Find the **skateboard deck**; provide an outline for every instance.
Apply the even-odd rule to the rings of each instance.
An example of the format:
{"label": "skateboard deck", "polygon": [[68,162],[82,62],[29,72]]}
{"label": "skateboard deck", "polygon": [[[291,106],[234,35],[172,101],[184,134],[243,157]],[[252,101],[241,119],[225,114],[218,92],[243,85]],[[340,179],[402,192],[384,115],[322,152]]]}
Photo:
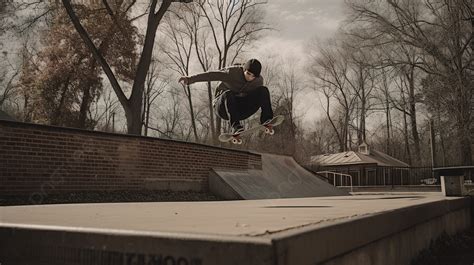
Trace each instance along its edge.
{"label": "skateboard deck", "polygon": [[237,134],[228,133],[224,133],[220,135],[219,136],[219,141],[224,142],[230,142],[230,141],[234,144],[242,144],[242,141],[241,136],[254,133],[254,132],[261,131],[265,131],[266,134],[273,135],[274,131],[273,127],[280,125],[284,120],[284,116],[282,115],[278,115],[273,118],[267,125],[259,125],[245,130]]}

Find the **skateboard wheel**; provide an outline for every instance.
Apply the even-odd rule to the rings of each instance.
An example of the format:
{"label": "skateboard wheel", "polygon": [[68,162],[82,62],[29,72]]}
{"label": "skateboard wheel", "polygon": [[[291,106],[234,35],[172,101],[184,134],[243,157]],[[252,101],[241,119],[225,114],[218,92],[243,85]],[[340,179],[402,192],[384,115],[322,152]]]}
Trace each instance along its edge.
{"label": "skateboard wheel", "polygon": [[240,145],[244,142],[240,139],[238,141],[239,146]]}
{"label": "skateboard wheel", "polygon": [[275,131],[271,128],[266,128],[265,131],[265,133],[270,135],[274,135]]}
{"label": "skateboard wheel", "polygon": [[233,140],[232,138],[232,143],[235,144],[239,144],[239,140],[234,138]]}

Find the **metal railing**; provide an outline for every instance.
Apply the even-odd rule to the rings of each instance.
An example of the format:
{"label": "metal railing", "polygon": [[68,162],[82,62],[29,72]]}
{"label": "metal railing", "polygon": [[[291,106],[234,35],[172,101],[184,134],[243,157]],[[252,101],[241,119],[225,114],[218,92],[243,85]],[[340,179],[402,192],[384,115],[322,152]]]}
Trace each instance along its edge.
{"label": "metal railing", "polygon": [[426,190],[439,188],[441,184],[440,175],[460,175],[464,176],[465,185],[474,186],[474,166],[455,166],[439,168],[425,167],[393,167],[366,165],[350,165],[352,166],[340,167],[320,167],[306,166],[305,168],[317,174],[322,178],[325,178],[328,183],[337,187],[346,186],[347,188],[350,184],[351,192],[360,187],[381,187],[404,188],[402,187],[413,188],[419,187]]}
{"label": "metal railing", "polygon": [[426,186],[440,186],[440,178],[433,171],[431,167],[389,167],[361,165],[352,165],[345,167],[337,167],[333,166],[327,167],[320,167],[306,166],[307,169],[313,172],[328,172],[328,174],[322,174],[330,176],[332,181],[334,172],[340,175],[348,175],[352,176],[352,185],[356,187],[361,186],[417,186],[421,185]]}
{"label": "metal railing", "polygon": [[353,185],[352,176],[348,174],[334,172],[328,171],[320,171],[315,173],[318,173],[316,174],[325,175],[326,180],[327,179],[329,179],[328,175],[332,175],[333,179],[333,184],[336,188],[337,186],[337,181],[336,177],[339,176],[339,183],[342,185],[338,185],[341,186],[345,186],[343,185],[342,184],[346,182],[344,181],[343,183],[343,177],[345,177],[349,179],[350,183],[351,192],[353,192]]}

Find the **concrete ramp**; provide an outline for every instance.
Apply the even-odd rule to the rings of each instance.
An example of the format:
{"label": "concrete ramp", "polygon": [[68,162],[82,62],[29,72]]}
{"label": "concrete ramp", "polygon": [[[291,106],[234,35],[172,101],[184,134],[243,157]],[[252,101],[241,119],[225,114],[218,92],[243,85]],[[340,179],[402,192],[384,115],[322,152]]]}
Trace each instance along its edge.
{"label": "concrete ramp", "polygon": [[287,198],[337,196],[348,195],[347,191],[339,190],[316,176],[299,165],[292,157],[268,154],[261,154],[262,158],[262,170],[246,170],[234,171],[215,169],[210,173],[209,180],[209,185],[211,192],[225,199],[264,199]]}

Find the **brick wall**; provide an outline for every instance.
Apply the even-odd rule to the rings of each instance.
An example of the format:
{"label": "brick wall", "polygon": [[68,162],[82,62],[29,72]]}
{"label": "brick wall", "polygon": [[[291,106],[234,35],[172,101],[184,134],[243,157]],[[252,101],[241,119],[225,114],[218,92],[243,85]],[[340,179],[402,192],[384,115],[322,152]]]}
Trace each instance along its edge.
{"label": "brick wall", "polygon": [[211,168],[242,169],[256,168],[261,169],[261,158],[258,154],[197,144],[146,137],[98,132],[6,121],[0,121],[0,194],[29,196],[78,191],[137,190],[147,188],[181,190],[208,190],[208,175]]}

